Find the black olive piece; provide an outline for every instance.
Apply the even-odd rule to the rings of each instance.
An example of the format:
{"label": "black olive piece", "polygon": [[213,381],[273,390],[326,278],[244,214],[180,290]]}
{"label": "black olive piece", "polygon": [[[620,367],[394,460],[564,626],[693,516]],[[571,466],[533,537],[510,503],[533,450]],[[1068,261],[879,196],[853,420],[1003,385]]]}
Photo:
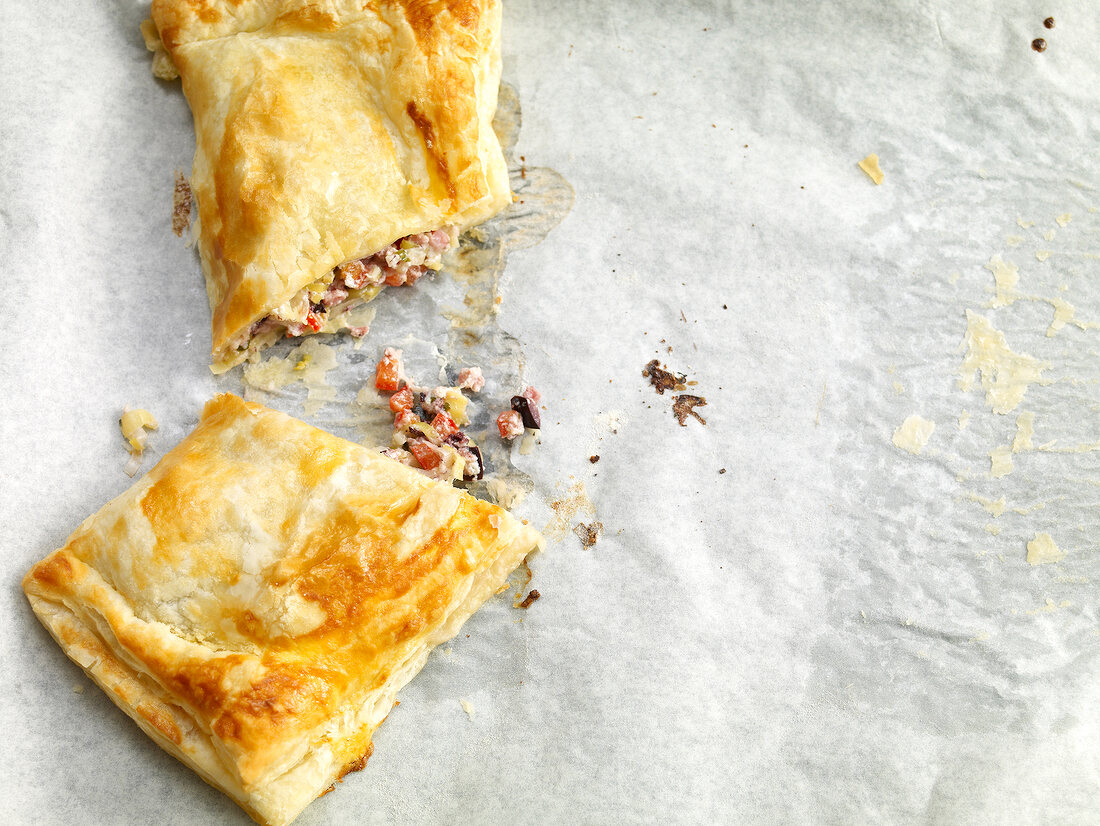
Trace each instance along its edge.
{"label": "black olive piece", "polygon": [[468,478],[481,480],[483,478],[485,469],[484,463],[480,449],[475,445],[471,445],[467,448],[475,457],[478,463],[478,471],[476,476],[471,476]]}
{"label": "black olive piece", "polygon": [[511,405],[512,409],[520,414],[524,427],[534,429],[541,429],[539,413],[537,407],[530,402],[530,400],[523,396],[513,396],[511,399]]}

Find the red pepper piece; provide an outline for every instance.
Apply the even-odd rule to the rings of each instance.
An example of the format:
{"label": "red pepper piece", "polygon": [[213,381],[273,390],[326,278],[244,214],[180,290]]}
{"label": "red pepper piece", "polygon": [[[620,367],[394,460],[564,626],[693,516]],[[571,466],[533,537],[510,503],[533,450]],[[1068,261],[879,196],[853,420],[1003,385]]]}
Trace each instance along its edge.
{"label": "red pepper piece", "polygon": [[458,427],[455,421],[447,413],[441,412],[434,417],[431,423],[432,428],[443,438],[451,435],[457,431]]}
{"label": "red pepper piece", "polygon": [[399,370],[400,366],[396,358],[392,357],[388,351],[378,363],[376,373],[376,378],[375,385],[377,389],[387,392],[396,392],[399,388]]}
{"label": "red pepper piece", "polygon": [[413,407],[414,401],[414,397],[411,390],[406,387],[393,394],[390,398],[389,405],[392,412],[396,413],[405,410],[409,410]]}
{"label": "red pepper piece", "polygon": [[498,416],[496,421],[500,435],[503,440],[510,440],[522,434],[524,429],[522,420],[520,414],[513,410],[508,410],[503,412]]}
{"label": "red pepper piece", "polygon": [[422,441],[412,441],[408,443],[408,448],[412,453],[421,467],[427,470],[433,469],[440,464],[441,458],[438,452],[429,443]]}

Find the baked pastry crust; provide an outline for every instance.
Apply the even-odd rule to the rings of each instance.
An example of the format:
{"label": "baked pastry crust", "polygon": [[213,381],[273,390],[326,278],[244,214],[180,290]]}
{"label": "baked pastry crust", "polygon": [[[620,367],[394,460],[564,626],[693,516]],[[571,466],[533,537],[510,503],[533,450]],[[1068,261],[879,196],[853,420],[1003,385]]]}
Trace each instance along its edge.
{"label": "baked pastry crust", "polygon": [[61,548],[33,567],[22,583],[34,611],[64,650],[155,742],[230,796],[261,824],[283,826],[347,771],[363,768],[373,733],[394,705],[397,691],[419,671],[433,647],[453,636],[465,620],[506,581],[507,576],[542,539],[504,511],[362,447],[267,408],[224,394],[207,403],[198,427],[136,484],[85,521]]}
{"label": "baked pastry crust", "polygon": [[254,323],[341,264],[369,256],[402,237],[455,224],[459,229],[484,221],[510,201],[507,168],[492,124],[500,77],[500,4],[489,0],[153,0],[152,17],[164,49],[181,78],[195,123],[196,149],[191,183],[199,208],[198,240],[212,313],[212,359],[215,372],[226,370],[246,357],[237,347]]}

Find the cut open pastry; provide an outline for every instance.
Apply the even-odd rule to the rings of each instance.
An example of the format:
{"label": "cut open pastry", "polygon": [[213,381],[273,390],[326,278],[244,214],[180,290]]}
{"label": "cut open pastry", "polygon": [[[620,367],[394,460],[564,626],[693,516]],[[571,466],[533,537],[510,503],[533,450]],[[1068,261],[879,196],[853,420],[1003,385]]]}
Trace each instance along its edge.
{"label": "cut open pastry", "polygon": [[22,583],[34,611],[67,654],[158,744],[230,796],[260,823],[283,826],[347,772],[362,768],[372,749],[372,734],[395,704],[396,693],[420,670],[432,648],[451,637],[474,611],[504,584],[509,573],[542,542],[538,534],[502,510],[381,455],[259,405],[225,394],[206,404],[199,426],[135,485],[85,521],[61,548],[33,567]]}
{"label": "cut open pastry", "polygon": [[492,126],[500,75],[500,5],[494,0],[249,0],[153,0],[151,26],[144,29],[159,77],[177,70],[193,114],[197,142],[191,183],[198,206],[197,236],[212,312],[212,370],[225,371],[280,337],[346,329],[361,336],[366,328],[354,311],[388,285],[406,284],[435,268],[464,228],[484,221],[510,202],[507,167]]}

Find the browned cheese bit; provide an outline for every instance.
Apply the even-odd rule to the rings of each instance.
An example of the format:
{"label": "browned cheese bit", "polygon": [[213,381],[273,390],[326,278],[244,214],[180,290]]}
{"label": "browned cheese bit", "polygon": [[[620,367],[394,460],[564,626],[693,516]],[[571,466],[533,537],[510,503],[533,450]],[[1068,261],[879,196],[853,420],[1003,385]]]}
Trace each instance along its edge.
{"label": "browned cheese bit", "polygon": [[193,201],[193,194],[189,184],[182,172],[176,171],[173,199],[172,230],[177,237],[181,237],[189,225]]}
{"label": "browned cheese bit", "polygon": [[521,608],[526,609],[541,597],[541,595],[538,590],[532,589],[518,606]]}
{"label": "browned cheese bit", "polygon": [[581,523],[574,526],[574,532],[582,542],[582,546],[586,549],[593,547],[597,542],[599,537],[603,531],[603,525],[599,522],[594,522],[588,525]]}
{"label": "browned cheese bit", "polygon": [[706,421],[694,408],[698,406],[705,406],[707,403],[705,397],[687,394],[674,396],[673,412],[681,426],[686,426],[688,415],[692,416],[705,426]]}
{"label": "browned cheese bit", "polygon": [[642,376],[649,378],[651,383],[659,395],[663,395],[666,390],[681,391],[686,389],[686,376],[682,374],[675,374],[661,367],[655,358],[649,362],[642,371]]}

